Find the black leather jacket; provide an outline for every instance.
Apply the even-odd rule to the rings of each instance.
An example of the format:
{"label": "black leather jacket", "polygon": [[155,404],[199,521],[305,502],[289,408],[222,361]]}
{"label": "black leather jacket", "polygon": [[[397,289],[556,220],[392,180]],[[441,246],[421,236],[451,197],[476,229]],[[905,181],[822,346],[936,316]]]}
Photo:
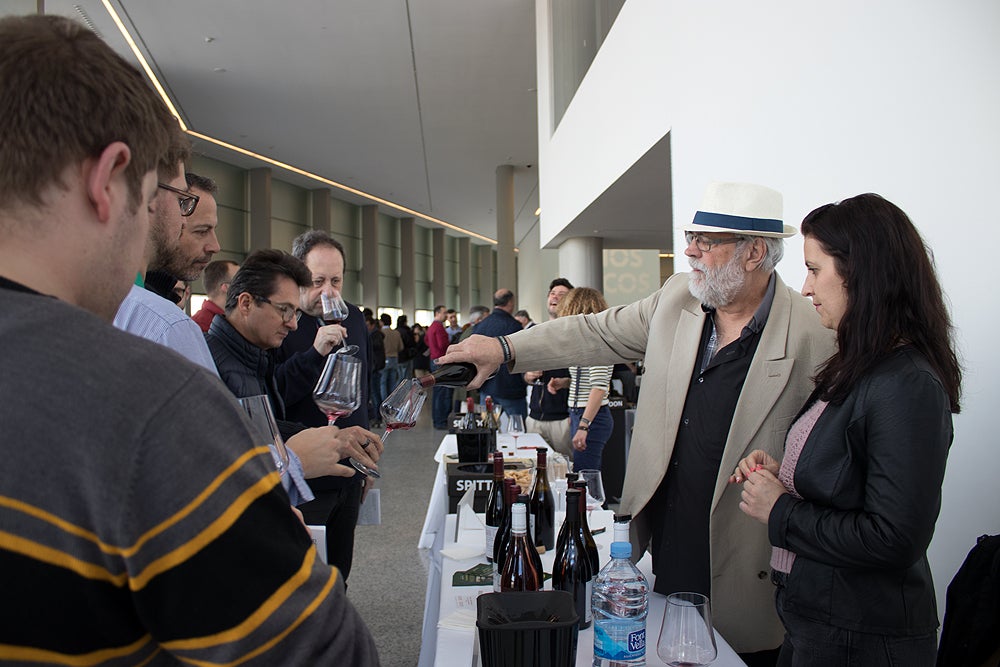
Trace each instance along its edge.
{"label": "black leather jacket", "polygon": [[282,437],[287,439],[304,428],[303,426],[286,420],[285,406],[277,387],[274,376],[274,352],[262,349],[250,343],[223,317],[218,316],[213,319],[205,338],[222,380],[234,395],[239,398],[265,394],[269,396]]}
{"label": "black leather jacket", "polygon": [[767,524],[771,543],[797,554],[786,584],[785,605],[790,611],[817,621],[848,629],[888,635],[915,635],[934,631],[938,625],[934,588],[926,554],[940,508],[941,488],[953,432],[948,396],[924,356],[906,346],[876,366],[858,383],[842,405],[828,405],[807,438],[794,472],[794,484],[803,501],[784,493],[773,507]]}

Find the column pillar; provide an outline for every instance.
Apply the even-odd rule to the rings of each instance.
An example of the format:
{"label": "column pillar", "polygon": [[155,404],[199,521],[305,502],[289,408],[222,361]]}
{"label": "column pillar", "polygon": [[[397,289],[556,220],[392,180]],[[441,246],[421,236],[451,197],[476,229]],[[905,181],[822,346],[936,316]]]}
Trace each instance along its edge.
{"label": "column pillar", "polygon": [[361,213],[362,221],[362,262],[361,271],[362,293],[362,302],[376,313],[379,305],[379,250],[378,205],[367,205],[362,207]]}
{"label": "column pillar", "polygon": [[497,274],[498,288],[508,288],[514,291],[517,287],[516,264],[514,250],[514,167],[510,165],[497,166],[496,176],[497,205],[496,209],[497,221]]}
{"label": "column pillar", "polygon": [[248,171],[249,185],[248,189],[249,235],[246,245],[249,252],[272,247],[272,225],[271,168],[255,168]]}
{"label": "column pillar", "polygon": [[437,227],[432,230],[432,251],[433,273],[432,284],[433,302],[432,307],[441,304],[449,305],[446,303],[445,284],[445,232],[443,228]]}
{"label": "column pillar", "polygon": [[309,198],[311,215],[310,224],[313,229],[320,230],[328,232],[332,232],[332,217],[331,194],[330,190],[326,188],[309,190]]}
{"label": "column pillar", "polygon": [[494,282],[494,248],[490,245],[478,246],[480,268],[479,269],[479,297],[482,304],[492,309],[492,297],[497,288]]}
{"label": "column pillar", "polygon": [[575,237],[566,240],[559,246],[559,274],[569,280],[573,285],[590,287],[603,291],[603,239],[599,237]]}
{"label": "column pillar", "polygon": [[416,284],[415,265],[415,223],[412,217],[400,218],[399,224],[400,228],[400,250],[401,256],[400,287],[401,301],[399,305],[411,324],[415,321],[415,288]]}
{"label": "column pillar", "polygon": [[470,237],[461,237],[458,242],[459,266],[458,278],[459,308],[462,315],[467,314],[472,305],[472,264],[471,241]]}

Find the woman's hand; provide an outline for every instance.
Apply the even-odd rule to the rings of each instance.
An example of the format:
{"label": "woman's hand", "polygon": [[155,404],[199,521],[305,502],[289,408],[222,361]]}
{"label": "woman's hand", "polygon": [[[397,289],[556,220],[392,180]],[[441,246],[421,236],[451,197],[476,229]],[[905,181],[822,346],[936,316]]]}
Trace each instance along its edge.
{"label": "woman's hand", "polygon": [[776,460],[768,454],[762,450],[753,450],[750,454],[741,460],[734,472],[729,478],[729,483],[741,483],[748,478],[751,473],[758,470],[768,470],[776,478],[780,468],[780,462]]}
{"label": "woman's hand", "polygon": [[779,480],[766,468],[762,468],[746,477],[741,495],[740,509],[746,514],[766,525],[771,511],[777,500],[786,490]]}
{"label": "woman's hand", "polygon": [[548,393],[555,395],[558,391],[569,387],[570,383],[570,378],[551,378],[547,385],[547,389]]}
{"label": "woman's hand", "polygon": [[577,429],[572,438],[572,445],[575,450],[580,451],[585,451],[587,447],[586,443],[587,435],[587,431]]}

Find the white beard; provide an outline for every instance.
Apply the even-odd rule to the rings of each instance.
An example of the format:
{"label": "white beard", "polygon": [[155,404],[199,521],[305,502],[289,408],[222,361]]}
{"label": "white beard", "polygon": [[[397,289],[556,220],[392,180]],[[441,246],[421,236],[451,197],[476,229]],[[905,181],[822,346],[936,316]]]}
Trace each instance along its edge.
{"label": "white beard", "polygon": [[743,288],[746,280],[746,274],[742,266],[742,260],[739,254],[734,254],[730,261],[720,267],[710,269],[694,258],[689,258],[689,265],[703,273],[699,274],[694,274],[690,277],[688,287],[691,294],[706,306],[717,309],[725,306],[731,303]]}

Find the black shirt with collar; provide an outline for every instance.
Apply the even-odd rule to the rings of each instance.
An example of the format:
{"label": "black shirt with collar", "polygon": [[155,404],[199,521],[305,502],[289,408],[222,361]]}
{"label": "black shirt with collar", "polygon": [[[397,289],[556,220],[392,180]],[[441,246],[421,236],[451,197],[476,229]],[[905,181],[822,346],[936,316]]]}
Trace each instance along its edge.
{"label": "black shirt with collar", "polygon": [[662,519],[652,523],[652,548],[655,591],[662,594],[690,591],[711,596],[711,572],[709,515],[722,457],[739,397],[773,302],[775,280],[772,274],[764,299],[738,339],[720,349],[701,367],[714,332],[714,310],[703,306],[707,314],[697,356],[669,465],[665,477],[649,502],[650,515]]}

